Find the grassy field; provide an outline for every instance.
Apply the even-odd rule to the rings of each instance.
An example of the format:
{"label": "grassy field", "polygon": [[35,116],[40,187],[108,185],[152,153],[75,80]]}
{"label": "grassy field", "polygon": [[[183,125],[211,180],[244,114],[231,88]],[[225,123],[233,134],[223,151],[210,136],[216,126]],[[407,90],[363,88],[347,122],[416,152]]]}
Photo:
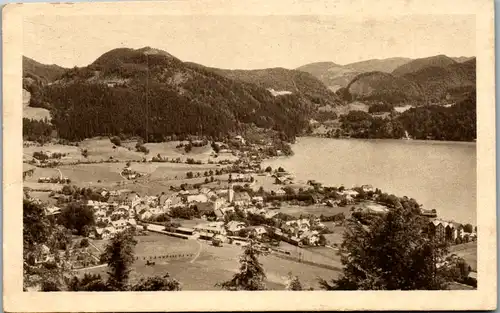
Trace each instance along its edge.
{"label": "grassy field", "polygon": [[457,245],[450,247],[450,253],[455,254],[458,256],[463,258],[471,267],[474,271],[477,271],[477,242],[470,242],[463,244]]}
{"label": "grassy field", "polygon": [[38,120],[48,119],[49,120],[51,119],[50,112],[49,110],[41,108],[31,107],[29,105],[31,94],[27,90],[23,89],[23,118]]}
{"label": "grassy field", "polygon": [[[215,247],[208,243],[178,239],[161,235],[137,236],[136,238],[139,242],[135,250],[137,256],[149,255],[179,251],[179,252],[196,253],[201,245],[201,252],[195,260],[156,260],[156,266],[146,266],[144,260],[139,260],[134,263],[131,281],[135,281],[142,277],[153,275],[161,275],[167,272],[182,283],[183,290],[218,290],[216,283],[230,279],[239,269],[239,257],[243,251],[241,247],[227,244],[221,247]],[[263,264],[267,277],[267,288],[277,290],[283,290],[287,274],[291,272],[299,277],[304,286],[318,289],[317,277],[328,279],[336,277],[339,272],[283,259],[272,255],[260,257],[259,261]],[[98,273],[105,276],[107,268],[103,267],[80,272],[81,276],[84,272]]]}

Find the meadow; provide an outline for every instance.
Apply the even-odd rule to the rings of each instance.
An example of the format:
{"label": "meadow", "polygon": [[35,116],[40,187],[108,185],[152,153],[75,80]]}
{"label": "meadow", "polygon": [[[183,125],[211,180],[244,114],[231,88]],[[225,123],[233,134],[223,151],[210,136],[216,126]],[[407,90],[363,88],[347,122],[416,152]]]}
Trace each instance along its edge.
{"label": "meadow", "polygon": [[[214,284],[230,279],[239,269],[239,258],[243,251],[241,247],[227,244],[221,247],[214,247],[209,242],[179,239],[162,235],[150,235],[146,236],[137,236],[138,244],[135,249],[136,256],[140,258],[134,262],[131,283],[143,277],[154,275],[161,275],[168,273],[181,282],[184,290],[221,290]],[[321,277],[327,279],[333,278],[339,275],[337,271],[327,269],[280,258],[271,254],[259,257],[267,276],[266,286],[272,290],[283,290],[286,278],[289,272],[300,277],[304,286],[318,289],[317,278]],[[147,266],[141,257],[169,253],[196,253],[200,251],[199,256],[194,259],[155,259],[155,266]],[[101,267],[78,272],[81,276],[84,272],[97,273],[106,276],[107,267]]]}

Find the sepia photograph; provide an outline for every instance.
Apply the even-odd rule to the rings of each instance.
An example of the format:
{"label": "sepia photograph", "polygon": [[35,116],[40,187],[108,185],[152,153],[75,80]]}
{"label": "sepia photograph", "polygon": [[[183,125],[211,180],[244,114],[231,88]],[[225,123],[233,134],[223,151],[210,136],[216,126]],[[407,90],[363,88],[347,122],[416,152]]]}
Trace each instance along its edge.
{"label": "sepia photograph", "polygon": [[[15,129],[3,129],[15,149],[10,164],[18,163],[6,174],[14,183],[3,188],[11,188],[13,219],[4,214],[4,225],[17,218],[10,256],[20,279],[9,290],[27,297],[70,297],[112,295],[125,297],[153,291],[159,297],[218,291],[222,299],[247,291],[265,291],[254,295],[270,296],[275,291],[303,291],[291,297],[318,294],[328,300],[344,291],[435,291],[460,292],[457,300],[479,291],[490,292],[480,297],[487,308],[496,308],[496,258],[494,84],[493,40],[488,19],[482,23],[478,13],[407,12],[400,14],[309,13],[266,13],[208,14],[172,11],[155,9],[146,2],[130,4],[127,13],[125,3],[28,5],[4,8],[4,24],[16,13],[21,28],[3,41],[16,47],[10,66],[16,74],[4,79],[16,88],[4,109],[4,120]],[[477,31],[481,23],[491,34]],[[478,106],[486,117],[480,120]]]}

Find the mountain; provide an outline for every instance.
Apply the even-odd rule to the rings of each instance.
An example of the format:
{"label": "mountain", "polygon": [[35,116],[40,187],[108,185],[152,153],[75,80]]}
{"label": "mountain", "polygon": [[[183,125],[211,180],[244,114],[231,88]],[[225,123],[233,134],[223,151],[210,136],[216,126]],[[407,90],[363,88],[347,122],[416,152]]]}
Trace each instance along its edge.
{"label": "mountain", "polygon": [[306,72],[311,74],[317,78],[327,86],[331,90],[335,92],[341,88],[347,86],[351,80],[361,73],[370,72],[385,72],[389,73],[401,65],[411,61],[411,59],[405,58],[389,58],[387,59],[375,59],[352,63],[344,65],[340,65],[333,62],[323,62],[311,63],[297,68],[297,70]]}
{"label": "mountain", "polygon": [[475,90],[476,82],[476,59],[474,58],[462,63],[454,62],[447,66],[443,67],[436,66],[426,67],[412,73],[404,74],[404,78],[414,82],[419,85],[422,91],[422,95],[425,100],[432,103],[447,99],[453,101],[463,100],[469,93]]}
{"label": "mountain", "polygon": [[[215,71],[197,65],[184,62],[164,51],[147,47],[140,49],[119,48],[109,51],[98,58],[89,66],[67,70],[58,80],[37,90],[32,94],[31,105],[48,108],[51,112],[53,124],[62,138],[77,140],[90,137],[112,135],[140,136],[149,141],[162,141],[168,136],[202,135],[220,138],[250,126],[277,131],[289,138],[302,132],[308,124],[309,118],[314,111],[314,107],[303,93],[274,96],[260,84],[250,83],[240,79],[231,79]],[[302,83],[308,80],[300,74],[287,72],[299,91],[303,90]],[[319,95],[327,89],[318,87],[316,83],[310,82],[303,85],[320,88]]]}
{"label": "mountain", "polygon": [[457,63],[456,61],[444,55],[438,55],[434,56],[425,58],[416,59],[400,66],[393,70],[392,74],[396,76],[402,76],[409,73],[413,73],[418,71],[427,67],[446,67],[453,64]]}
{"label": "mountain", "polygon": [[474,59],[476,58],[474,57],[469,57],[462,56],[458,57],[450,57],[455,61],[461,63]]}
{"label": "mountain", "polygon": [[381,59],[372,59],[364,61],[357,62],[344,65],[344,67],[352,69],[359,72],[372,72],[374,71],[390,73],[395,69],[411,61],[413,59],[398,57],[393,58]]}
{"label": "mountain", "polygon": [[60,77],[66,70],[66,69],[57,65],[48,65],[42,64],[30,58],[23,56],[23,77],[33,79],[42,83],[49,83],[54,81]]}
{"label": "mountain", "polygon": [[325,84],[329,89],[335,92],[340,88],[346,86],[359,72],[341,65],[331,62],[320,62],[316,63],[311,63],[297,68],[297,70],[309,73],[311,74]]}
{"label": "mountain", "polygon": [[355,100],[376,101],[381,101],[391,103],[396,103],[416,101],[421,99],[422,93],[419,86],[412,81],[404,78],[397,77],[391,74],[382,72],[368,72],[357,75],[345,88],[343,88],[337,92],[343,95],[344,99],[351,101]]}
{"label": "mountain", "polygon": [[[336,92],[346,100],[367,100],[380,101],[393,104],[408,103],[420,104],[437,103],[444,100],[449,101],[460,101],[467,97],[471,92],[475,90],[476,80],[476,69],[475,58],[465,62],[460,63],[440,57],[426,63],[429,64],[437,64],[443,66],[422,66],[423,62],[417,62],[413,66],[402,69],[398,72],[408,71],[409,72],[400,76],[392,74],[379,72],[370,72],[361,74],[357,76],[344,88]],[[443,61],[449,63],[449,65],[443,65]],[[410,68],[416,71],[409,71]]]}
{"label": "mountain", "polygon": [[314,106],[319,105],[336,105],[340,104],[340,100],[336,94],[327,88],[319,79],[308,73],[296,70],[292,70],[283,68],[274,68],[251,70],[231,70],[205,67],[205,68],[229,79],[255,85],[268,90],[274,95],[293,94],[301,98],[305,101]]}

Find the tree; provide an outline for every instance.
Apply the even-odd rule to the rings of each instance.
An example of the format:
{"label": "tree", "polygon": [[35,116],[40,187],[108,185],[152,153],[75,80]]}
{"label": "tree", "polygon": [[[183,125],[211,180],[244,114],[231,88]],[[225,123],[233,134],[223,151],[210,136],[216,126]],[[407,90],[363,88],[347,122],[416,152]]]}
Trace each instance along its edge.
{"label": "tree", "polygon": [[258,256],[262,254],[261,251],[256,249],[254,241],[250,240],[243,253],[240,259],[240,268],[239,272],[235,274],[231,280],[217,284],[215,285],[224,289],[233,291],[242,290],[253,291],[266,289],[265,282],[266,276],[262,266],[258,260]]}
{"label": "tree", "polygon": [[29,200],[23,200],[23,250],[25,255],[31,251],[32,252],[36,245],[44,244],[48,240],[49,234],[49,223],[46,218],[44,208],[40,204],[33,202]]}
{"label": "tree", "polygon": [[347,224],[343,242],[340,249],[342,263],[344,267],[342,275],[337,279],[332,280],[331,284],[320,278],[320,284],[323,289],[332,290],[435,290],[444,289],[449,280],[443,272],[437,268],[437,263],[447,252],[447,247],[442,243],[438,243],[421,232],[425,224],[425,219],[410,210],[405,210],[400,204],[368,227],[360,224],[350,219]]}
{"label": "tree", "polygon": [[181,291],[181,284],[176,280],[169,277],[171,276],[167,273],[163,276],[156,276],[145,278],[141,278],[141,280],[131,287],[131,291]]}
{"label": "tree", "polygon": [[129,276],[131,270],[130,267],[134,261],[134,254],[133,250],[137,242],[133,237],[132,231],[126,230],[114,236],[101,256],[101,260],[105,263],[107,263],[109,268],[108,275],[109,275],[107,283],[112,290],[121,291],[126,290]]}
{"label": "tree", "polygon": [[99,274],[94,274],[85,273],[83,278],[81,279],[75,276],[69,280],[68,284],[68,290],[71,291],[111,291],[111,290]]}
{"label": "tree", "polygon": [[292,291],[299,291],[303,290],[303,288],[298,276],[293,276],[291,272],[288,275],[288,277],[286,285],[286,289]]}
{"label": "tree", "polygon": [[471,233],[473,232],[473,226],[470,224],[465,224],[464,227],[464,232]]}
{"label": "tree", "polygon": [[193,178],[194,174],[193,176],[193,172],[189,171],[191,172],[187,172],[186,175],[186,177],[189,179]]}
{"label": "tree", "polygon": [[114,136],[110,138],[111,143],[112,143],[116,146],[121,146],[121,141],[120,137],[116,136]]}
{"label": "tree", "polygon": [[267,166],[269,167],[266,167],[265,172],[269,172],[268,173],[272,172],[272,170],[271,166]]}
{"label": "tree", "polygon": [[89,246],[89,240],[87,238],[83,238],[80,242],[80,246],[81,248],[85,248]]}
{"label": "tree", "polygon": [[58,221],[67,228],[71,230],[75,230],[78,235],[82,235],[84,236],[88,235],[89,226],[95,225],[95,219],[93,210],[90,208],[75,202],[71,202],[64,208],[59,216]]}

